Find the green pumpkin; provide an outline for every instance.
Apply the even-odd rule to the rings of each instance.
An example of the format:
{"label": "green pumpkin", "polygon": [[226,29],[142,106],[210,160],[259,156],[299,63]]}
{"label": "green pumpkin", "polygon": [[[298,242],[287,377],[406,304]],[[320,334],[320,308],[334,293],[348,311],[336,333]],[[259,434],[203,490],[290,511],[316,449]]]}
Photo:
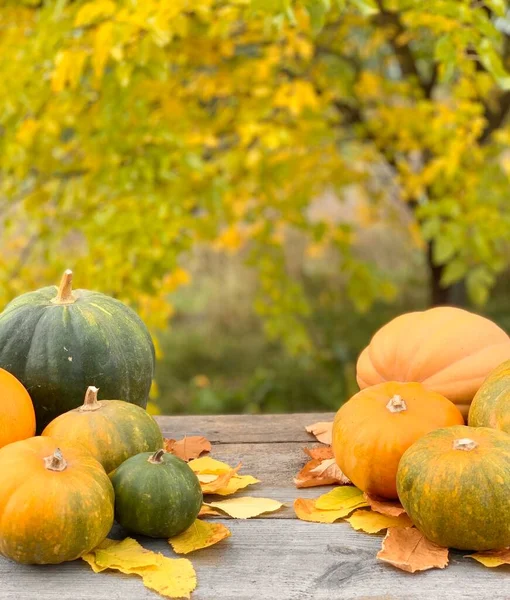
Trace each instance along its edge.
{"label": "green pumpkin", "polygon": [[100,398],[119,398],[142,407],[146,406],[154,371],[154,348],[149,332],[135,312],[119,301],[100,293],[71,289],[72,273],[66,270],[58,290],[53,286],[23,295],[13,300],[0,315],[0,366],[17,377],[27,389],[34,403],[39,432],[55,417],[80,405],[88,386],[93,385],[100,388]]}
{"label": "green pumpkin", "polygon": [[510,434],[510,361],[506,361],[493,370],[485,380],[473,399],[469,413],[468,422],[470,426],[477,427],[489,427],[502,430]]}
{"label": "green pumpkin", "polygon": [[510,547],[510,435],[497,430],[483,427],[454,426],[433,431],[416,441],[402,456],[397,473],[397,490],[400,501],[415,525],[427,538],[443,547],[480,551]]}
{"label": "green pumpkin", "polygon": [[162,450],[153,453],[142,453],[130,458],[117,468],[111,477],[115,493],[115,518],[120,525],[130,532],[157,538],[168,538],[178,534],[190,527],[197,517],[201,507],[203,497],[199,481],[189,466],[179,458]]}
{"label": "green pumpkin", "polygon": [[101,463],[108,474],[130,457],[139,453],[149,451],[154,452],[163,446],[163,438],[158,424],[143,408],[120,400],[97,400],[98,389],[90,385],[87,391],[83,405],[59,416],[46,427],[42,434],[73,446],[77,444],[85,448]]}

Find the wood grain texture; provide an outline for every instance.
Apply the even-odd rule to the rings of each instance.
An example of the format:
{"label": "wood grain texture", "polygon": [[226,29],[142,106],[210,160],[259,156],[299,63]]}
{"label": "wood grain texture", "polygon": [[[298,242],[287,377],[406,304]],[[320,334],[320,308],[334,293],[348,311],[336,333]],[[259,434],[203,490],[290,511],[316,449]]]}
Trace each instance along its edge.
{"label": "wood grain texture", "polygon": [[[268,417],[163,417],[159,419],[166,436],[179,438],[186,434],[203,434],[216,441],[211,455],[230,464],[244,463],[243,472],[256,476],[263,481],[240,494],[270,497],[289,503],[288,507],[262,518],[245,521],[218,519],[231,529],[233,536],[217,545],[189,555],[197,572],[198,586],[192,600],[436,600],[443,597],[455,600],[501,600],[509,598],[510,567],[488,569],[457,552],[450,552],[450,567],[411,575],[375,560],[383,536],[362,534],[351,529],[347,522],[328,525],[303,522],[295,519],[291,503],[296,496],[313,498],[331,489],[327,487],[296,490],[291,479],[306,460],[302,447],[317,445],[302,427],[315,421],[331,419],[332,415],[272,415]],[[139,578],[113,573],[94,574],[82,560],[57,566],[39,567],[21,566],[0,558],[0,600],[34,599],[47,600],[121,600],[157,599],[158,595],[144,588]],[[165,541],[138,538],[145,547],[173,556],[172,550]],[[111,536],[121,538],[126,534],[116,525]]]}
{"label": "wood grain texture", "polygon": [[170,438],[181,438],[187,435],[204,435],[213,443],[252,443],[285,442],[309,442],[315,438],[305,431],[304,427],[319,421],[332,421],[335,413],[300,413],[298,414],[276,415],[234,415],[218,416],[214,415],[202,416],[177,416],[173,417],[161,416],[157,418],[164,436]]}

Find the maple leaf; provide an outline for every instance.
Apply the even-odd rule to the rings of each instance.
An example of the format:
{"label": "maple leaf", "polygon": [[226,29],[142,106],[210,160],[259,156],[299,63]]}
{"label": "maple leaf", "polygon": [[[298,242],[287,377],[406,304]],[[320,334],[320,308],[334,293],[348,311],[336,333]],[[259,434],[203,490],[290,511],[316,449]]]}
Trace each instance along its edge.
{"label": "maple leaf", "polygon": [[187,462],[193,459],[197,459],[202,453],[211,451],[211,443],[204,436],[190,436],[178,441],[171,439],[164,439],[164,448],[166,452],[173,454],[186,461]]}
{"label": "maple leaf", "polygon": [[385,515],[397,517],[401,515],[406,514],[406,512],[402,505],[397,501],[391,501],[371,496],[365,493],[364,498],[372,510],[378,513]]}
{"label": "maple leaf", "polygon": [[476,553],[471,555],[467,555],[467,557],[472,558],[487,567],[492,568],[504,565],[510,564],[510,548],[506,548],[499,550],[493,550],[481,552]]}
{"label": "maple leaf", "polygon": [[249,497],[238,497],[215,502],[207,503],[207,506],[219,509],[234,518],[241,519],[246,519],[255,517],[267,512],[273,512],[279,509],[284,505],[281,502],[267,498]]}
{"label": "maple leaf", "polygon": [[376,533],[382,530],[392,527],[411,527],[414,525],[406,513],[398,516],[391,516],[368,510],[357,510],[346,520],[354,529],[363,531],[367,533]]}
{"label": "maple leaf", "polygon": [[231,536],[230,530],[224,525],[220,523],[214,523],[201,521],[197,519],[189,528],[180,534],[168,540],[174,551],[179,554],[185,554],[211,546]]}
{"label": "maple leaf", "polygon": [[318,422],[311,425],[305,427],[306,431],[313,434],[319,442],[330,445],[332,442],[332,430],[333,422]]}
{"label": "maple leaf", "polygon": [[89,564],[96,573],[109,569],[116,570],[126,574],[135,574],[141,576],[145,586],[168,598],[190,598],[190,594],[196,588],[196,574],[190,561],[186,559],[172,559],[146,549],[132,538],[127,538],[121,541],[107,539],[88,554],[83,555],[82,559]]}
{"label": "maple leaf", "polygon": [[386,562],[402,570],[413,573],[417,571],[421,571],[434,568],[443,568],[447,566],[448,562],[448,548],[444,548],[430,541],[417,529],[413,527],[405,528],[390,527],[382,543],[382,547],[376,556],[380,560]]}

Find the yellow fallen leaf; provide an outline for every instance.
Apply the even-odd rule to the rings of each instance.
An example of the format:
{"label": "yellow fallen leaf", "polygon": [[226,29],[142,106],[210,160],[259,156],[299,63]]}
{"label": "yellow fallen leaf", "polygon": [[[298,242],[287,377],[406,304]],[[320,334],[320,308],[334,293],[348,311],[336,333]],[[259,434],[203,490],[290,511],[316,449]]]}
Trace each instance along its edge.
{"label": "yellow fallen leaf", "polygon": [[211,451],[211,443],[204,436],[190,436],[178,441],[171,439],[164,439],[164,447],[167,453],[171,453],[186,461],[198,458],[202,453]]}
{"label": "yellow fallen leaf", "polygon": [[385,500],[371,496],[365,493],[364,498],[372,510],[381,514],[397,517],[400,515],[406,514],[405,510],[400,503],[401,502],[395,501]]}
{"label": "yellow fallen leaf", "polygon": [[187,554],[191,552],[211,546],[228,537],[232,534],[229,529],[224,525],[220,523],[206,522],[197,519],[190,527],[182,533],[168,540],[174,551],[179,554]]}
{"label": "yellow fallen leaf", "polygon": [[340,486],[319,497],[316,501],[316,508],[322,510],[345,510],[345,516],[354,510],[354,509],[369,506],[363,496],[363,492],[354,486]]}
{"label": "yellow fallen leaf", "polygon": [[214,494],[226,496],[234,493],[241,489],[243,489],[250,485],[258,483],[261,481],[250,475],[233,475],[230,479],[226,485],[215,489]]}
{"label": "yellow fallen leaf", "polygon": [[316,508],[316,500],[299,498],[294,501],[294,508],[296,516],[301,520],[322,523],[331,523],[348,515],[352,510],[341,509],[339,510],[321,510]]}
{"label": "yellow fallen leaf", "polygon": [[448,562],[448,548],[444,548],[439,546],[425,538],[421,532],[414,527],[408,528],[400,528],[390,527],[382,543],[382,548],[377,555],[377,558],[382,561],[387,562],[400,569],[412,573],[433,568],[443,568],[447,566]]}
{"label": "yellow fallen leaf", "polygon": [[412,527],[413,524],[409,517],[405,514],[397,516],[391,516],[382,514],[368,510],[356,510],[350,517],[346,519],[354,529],[363,531],[367,533],[376,533],[384,529],[391,527]]}
{"label": "yellow fallen leaf", "polygon": [[221,516],[221,513],[206,505],[207,504],[202,504],[201,508],[199,512],[198,517],[213,516]]}
{"label": "yellow fallen leaf", "polygon": [[505,549],[488,551],[482,552],[478,552],[474,554],[466,556],[476,560],[485,566],[491,568],[498,567],[498,566],[510,564],[510,547]]}
{"label": "yellow fallen leaf", "polygon": [[217,480],[219,476],[214,474],[201,473],[197,473],[197,477],[200,483],[211,483]]}
{"label": "yellow fallen leaf", "polygon": [[276,511],[283,506],[283,503],[272,499],[253,497],[238,497],[230,499],[207,503],[208,506],[219,509],[234,518],[242,519],[246,519],[258,516],[263,513]]}
{"label": "yellow fallen leaf", "polygon": [[[229,471],[224,472],[219,475],[215,476],[216,478],[209,482],[200,482],[201,487],[203,494],[217,494],[218,490],[227,488],[231,479],[236,475],[238,467],[235,469],[231,469],[229,466]],[[210,474],[206,473],[201,475],[207,477]],[[198,473],[197,476],[202,474]]]}
{"label": "yellow fallen leaf", "polygon": [[229,472],[232,468],[231,466],[225,463],[212,458],[209,456],[205,456],[192,460],[188,463],[191,469],[196,473],[203,473],[220,475],[224,473]]}
{"label": "yellow fallen leaf", "polygon": [[190,598],[190,594],[196,588],[196,574],[190,561],[186,559],[172,559],[146,549],[131,538],[126,538],[125,540],[119,541],[107,539],[92,551],[82,557],[96,573],[108,569],[117,570],[126,574],[135,574],[141,576],[145,586],[169,598]]}
{"label": "yellow fallen leaf", "polygon": [[173,559],[165,557],[158,566],[142,568],[137,574],[142,576],[143,582],[146,587],[155,591],[161,595],[171,598],[190,598],[191,592],[195,589],[197,584],[196,575],[191,562],[187,559],[182,558],[178,559]]}
{"label": "yellow fallen leaf", "polygon": [[331,445],[332,441],[332,430],[333,422],[318,422],[313,424],[306,427],[305,428],[308,433],[312,433],[317,439],[320,442],[326,444]]}

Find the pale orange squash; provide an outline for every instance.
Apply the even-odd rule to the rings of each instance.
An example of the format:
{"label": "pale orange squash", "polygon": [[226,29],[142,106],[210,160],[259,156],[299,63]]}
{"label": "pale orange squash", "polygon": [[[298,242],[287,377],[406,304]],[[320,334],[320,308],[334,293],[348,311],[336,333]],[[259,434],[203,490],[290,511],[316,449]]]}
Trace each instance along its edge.
{"label": "pale orange squash", "polygon": [[36,427],[35,413],[31,398],[25,388],[18,379],[4,369],[0,369],[0,448],[10,443],[28,438],[34,435]]}
{"label": "pale orange squash", "polygon": [[457,405],[466,417],[471,401],[490,371],[504,361],[510,359],[510,338],[501,328],[488,319],[476,314],[455,307],[437,307],[421,312],[407,313],[394,319],[380,329],[360,355],[357,365],[357,380],[361,389],[386,381],[419,382],[446,397]]}
{"label": "pale orange squash", "polygon": [[345,475],[359,488],[368,494],[388,498],[397,498],[396,479],[398,465],[403,454],[414,442],[429,432],[439,428],[463,424],[463,418],[457,407],[443,396],[426,388],[421,383],[409,383],[387,382],[360,391],[341,407],[337,413],[334,420],[332,446],[336,462]]}

